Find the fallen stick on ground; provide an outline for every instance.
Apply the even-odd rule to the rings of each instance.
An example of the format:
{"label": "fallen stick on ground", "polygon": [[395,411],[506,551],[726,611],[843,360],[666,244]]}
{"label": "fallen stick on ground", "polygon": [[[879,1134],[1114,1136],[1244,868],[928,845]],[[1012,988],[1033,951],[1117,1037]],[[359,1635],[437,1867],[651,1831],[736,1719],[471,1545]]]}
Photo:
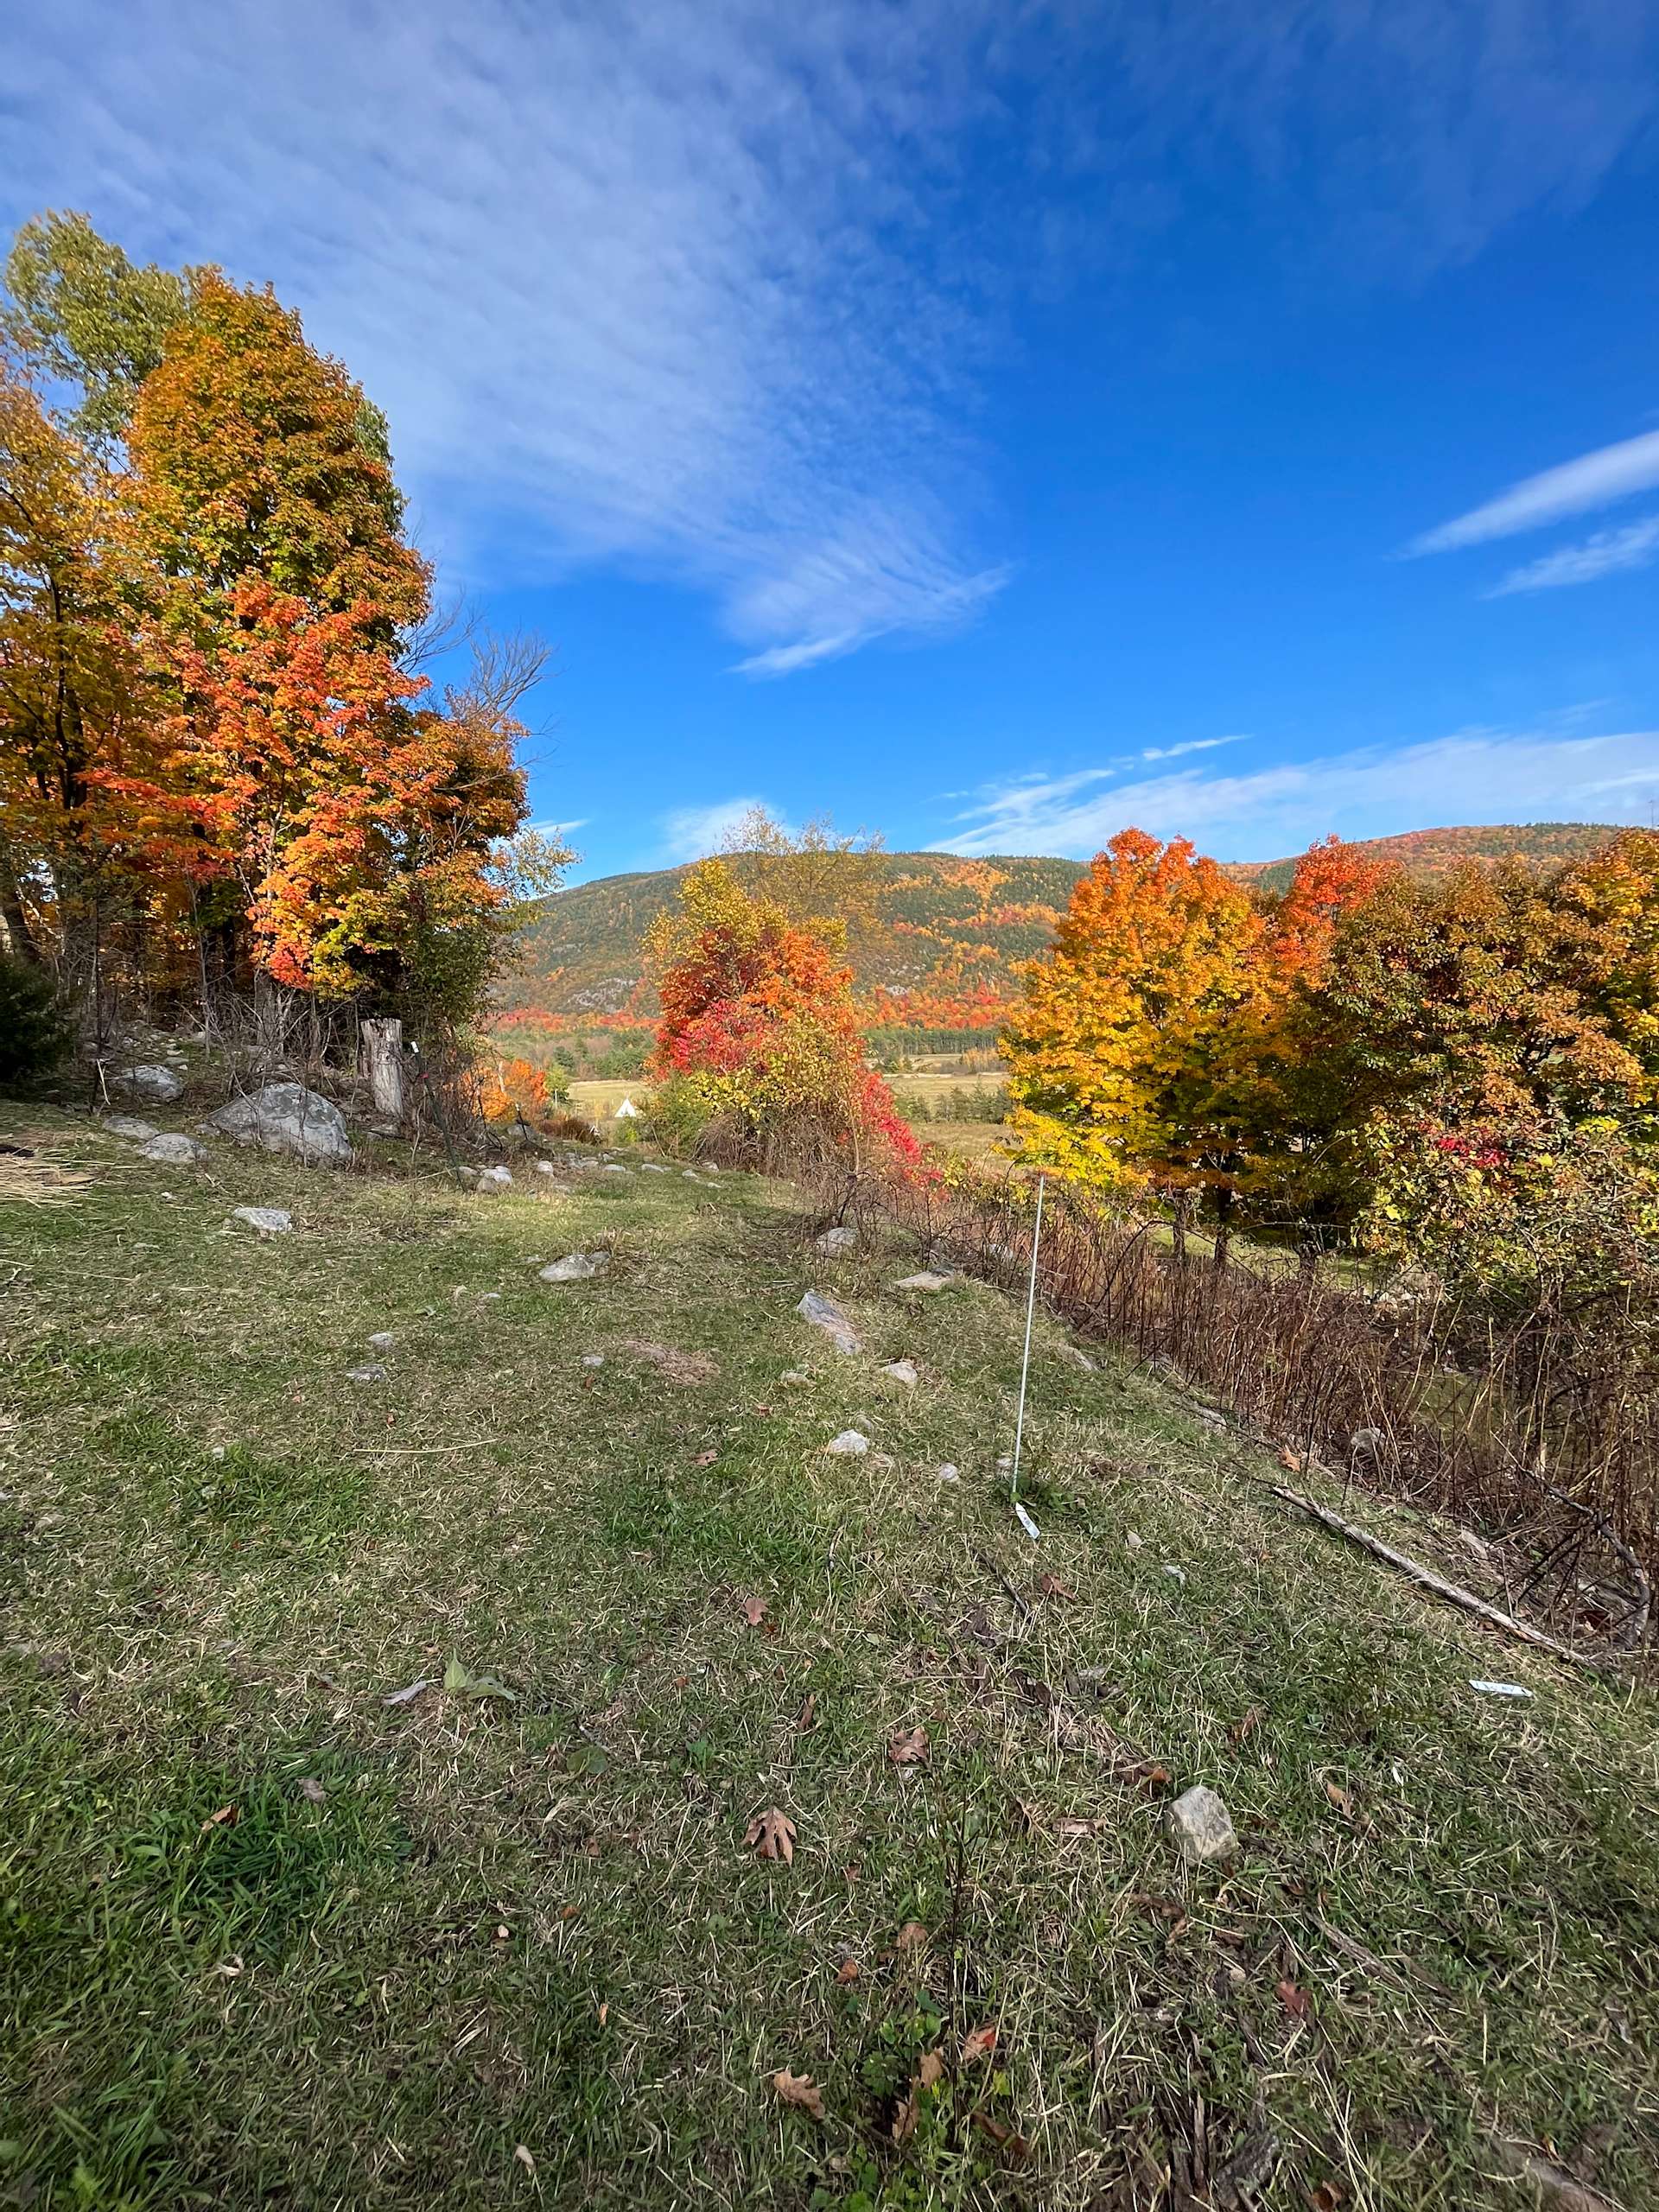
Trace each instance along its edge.
{"label": "fallen stick on ground", "polygon": [[1582,1668],[1593,1663],[1554,1638],[1489,1604],[1472,1592],[1449,1581],[1342,1516],[1301,1494],[1277,1483],[1262,1485],[1273,1495],[1325,1525],[1440,1597],[1508,1633]]}

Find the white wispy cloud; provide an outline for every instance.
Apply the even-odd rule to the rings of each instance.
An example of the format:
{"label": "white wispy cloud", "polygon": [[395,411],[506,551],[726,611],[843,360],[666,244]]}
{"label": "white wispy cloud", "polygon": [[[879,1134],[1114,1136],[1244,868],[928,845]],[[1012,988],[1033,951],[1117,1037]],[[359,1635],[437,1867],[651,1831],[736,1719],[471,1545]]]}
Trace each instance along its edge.
{"label": "white wispy cloud", "polygon": [[1181,742],[1169,747],[1150,747],[1143,749],[1138,757],[1144,761],[1173,759],[1243,741],[1242,734]]}
{"label": "white wispy cloud", "polygon": [[1486,503],[1414,539],[1405,550],[1409,556],[1420,556],[1455,550],[1541,527],[1659,486],[1659,430],[1610,445],[1520,481]]}
{"label": "white wispy cloud", "polygon": [[[708,592],[751,677],[798,673],[883,636],[934,636],[975,618],[1007,581],[1009,555],[979,400],[1022,291],[1058,297],[1122,264],[1220,189],[1282,246],[1287,267],[1410,273],[1469,257],[1529,207],[1586,200],[1653,112],[1650,0],[1605,0],[1589,11],[1445,0],[1214,0],[1181,11],[1149,0],[1091,10],[1062,0],[772,1],[404,0],[58,0],[6,35],[0,217],[12,223],[45,206],[83,207],[138,256],[224,262],[238,276],[271,280],[386,409],[423,537],[477,582],[525,582],[594,562]],[[1290,149],[1312,188],[1287,202]]]}
{"label": "white wispy cloud", "polygon": [[664,860],[676,863],[699,859],[718,851],[726,836],[758,809],[776,818],[775,810],[768,801],[753,795],[672,810],[660,818],[660,850]]}
{"label": "white wispy cloud", "polygon": [[1659,779],[1659,729],[1586,737],[1476,729],[1389,750],[1370,748],[1225,777],[1192,769],[1146,778],[1083,797],[1088,772],[1046,781],[1025,779],[988,790],[932,849],[970,855],[1038,853],[1085,858],[1131,824],[1160,837],[1182,836],[1228,858],[1274,858],[1296,851],[1333,829],[1346,836],[1384,836],[1431,821],[1473,823],[1548,819],[1635,819],[1641,803],[1634,797],[1610,802],[1607,794]]}
{"label": "white wispy cloud", "polygon": [[1491,599],[1585,583],[1618,571],[1646,566],[1659,556],[1659,515],[1621,529],[1598,532],[1578,544],[1567,546],[1510,572],[1483,596]]}

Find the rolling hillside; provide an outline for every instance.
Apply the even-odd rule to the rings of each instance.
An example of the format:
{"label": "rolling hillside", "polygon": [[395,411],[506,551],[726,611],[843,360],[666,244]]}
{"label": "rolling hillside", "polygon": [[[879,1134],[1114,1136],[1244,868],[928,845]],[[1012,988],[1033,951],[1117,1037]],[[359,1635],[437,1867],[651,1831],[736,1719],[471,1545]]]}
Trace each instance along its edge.
{"label": "rolling hillside", "polygon": [[[874,1018],[963,1027],[993,1025],[1014,988],[1019,966],[1043,950],[1084,865],[1071,860],[1020,857],[962,858],[927,852],[889,854],[880,925],[855,938],[850,954]],[[642,982],[641,944],[650,924],[674,901],[685,868],[608,876],[547,899],[525,941],[522,969],[506,992],[506,1014],[578,1023],[652,1015],[649,989]],[[1364,843],[1359,849],[1390,855],[1416,874],[1438,877],[1468,860],[1490,860],[1516,853],[1538,862],[1562,861],[1590,849],[1613,832],[1605,824],[1551,824],[1427,830]],[[1230,872],[1265,889],[1281,889],[1296,865],[1294,858],[1230,864]]]}

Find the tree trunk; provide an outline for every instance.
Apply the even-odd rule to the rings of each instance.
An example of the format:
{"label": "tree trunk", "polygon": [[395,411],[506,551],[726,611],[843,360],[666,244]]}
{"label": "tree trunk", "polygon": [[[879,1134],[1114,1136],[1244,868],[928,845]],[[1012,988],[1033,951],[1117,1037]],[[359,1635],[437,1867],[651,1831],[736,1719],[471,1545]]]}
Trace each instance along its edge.
{"label": "tree trunk", "polygon": [[1191,1192],[1183,1189],[1177,1192],[1173,1198],[1172,1217],[1172,1242],[1174,1263],[1178,1268],[1185,1269],[1188,1262],[1187,1230],[1192,1199]]}
{"label": "tree trunk", "polygon": [[1212,1264],[1218,1269],[1227,1267],[1230,1240],[1234,1192],[1224,1186],[1218,1186],[1214,1192],[1216,1224],[1212,1250]]}
{"label": "tree trunk", "polygon": [[361,1026],[361,1057],[364,1070],[370,1082],[374,1108],[378,1115],[402,1126],[405,1110],[402,1021],[398,1019],[365,1020]]}
{"label": "tree trunk", "polygon": [[42,967],[48,965],[46,957],[33,936],[16,883],[10,871],[0,866],[0,912],[13,957]]}

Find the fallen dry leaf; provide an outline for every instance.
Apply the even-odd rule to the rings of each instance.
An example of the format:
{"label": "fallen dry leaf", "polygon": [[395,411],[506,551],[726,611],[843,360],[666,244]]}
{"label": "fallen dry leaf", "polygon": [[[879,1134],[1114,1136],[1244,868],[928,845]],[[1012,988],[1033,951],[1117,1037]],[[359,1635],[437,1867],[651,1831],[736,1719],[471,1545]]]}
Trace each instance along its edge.
{"label": "fallen dry leaf", "polygon": [[922,2094],[934,2088],[944,2078],[944,2068],[942,2055],[935,2050],[923,2054],[905,2099],[894,2117],[892,2132],[893,2142],[902,2145],[914,2133],[919,2114],[919,2100]]}
{"label": "fallen dry leaf", "polygon": [[895,1939],[894,1948],[897,1952],[907,1952],[925,1947],[930,1938],[927,1929],[918,1922],[912,1921],[904,1924]]}
{"label": "fallen dry leaf", "polygon": [[1345,2200],[1345,2193],[1338,2183],[1331,2179],[1317,2184],[1308,2191],[1308,2202],[1313,2212],[1338,2212],[1338,2209]]}
{"label": "fallen dry leaf", "polygon": [[1030,2146],[1026,2138],[1004,2124],[980,2112],[974,2112],[971,2116],[974,2125],[977,2126],[1004,2151],[1011,2163],[1020,2164],[1027,2157]]}
{"label": "fallen dry leaf", "polygon": [[1231,1742],[1236,1746],[1243,1745],[1260,1724],[1261,1718],[1260,1710],[1253,1707],[1246,1713],[1229,1732]]}
{"label": "fallen dry leaf", "polygon": [[1169,1786],[1173,1778],[1166,1767],[1158,1762],[1148,1762],[1142,1764],[1135,1770],[1133,1777],[1139,1786],[1150,1789],[1156,1789]]}
{"label": "fallen dry leaf", "polygon": [[995,2050],[998,2038],[998,2030],[995,2024],[988,2024],[971,2031],[963,2040],[960,2054],[962,2064],[971,2064],[987,2057]]}
{"label": "fallen dry leaf", "polygon": [[700,1466],[706,1467],[715,1464],[718,1458],[718,1449],[711,1448],[696,1455],[695,1464]]}
{"label": "fallen dry leaf", "polygon": [[804,2112],[816,2120],[823,2120],[825,2117],[821,2090],[808,2075],[795,2075],[781,2069],[772,2076],[773,2088],[781,2102]]}
{"label": "fallen dry leaf", "polygon": [[235,1804],[227,1804],[216,1810],[202,1822],[199,1833],[204,1834],[216,1827],[233,1825],[238,1819],[238,1808]]}
{"label": "fallen dry leaf", "polygon": [[744,1842],[763,1858],[783,1860],[786,1865],[792,1865],[794,1844],[797,1833],[795,1826],[780,1808],[773,1807],[754,1816],[745,1834]]}
{"label": "fallen dry leaf", "polygon": [[741,1609],[748,1625],[752,1627],[760,1627],[766,1618],[768,1608],[766,1601],[752,1595],[740,1599]]}
{"label": "fallen dry leaf", "polygon": [[1279,1456],[1279,1464],[1288,1471],[1298,1473],[1302,1472],[1302,1462],[1295,1452],[1287,1446],[1281,1451]]}
{"label": "fallen dry leaf", "polygon": [[1096,1824],[1094,1819],[1084,1816],[1061,1815],[1056,1817],[1052,1822],[1052,1830],[1057,1837],[1070,1838],[1093,1835],[1096,1830]]}
{"label": "fallen dry leaf", "polygon": [[929,1755],[929,1738],[925,1727],[918,1726],[908,1730],[896,1730],[890,1739],[888,1758],[897,1766],[925,1764]]}
{"label": "fallen dry leaf", "polygon": [[1275,1986],[1275,1993],[1287,2014],[1299,2020],[1307,2018],[1310,2012],[1309,2001],[1305,1991],[1292,1980],[1286,1979],[1279,1981]]}
{"label": "fallen dry leaf", "polygon": [[1344,1817],[1351,1817],[1353,1813],[1353,1802],[1350,1793],[1340,1785],[1327,1778],[1324,1783],[1325,1793],[1331,1802]]}
{"label": "fallen dry leaf", "polygon": [[385,1707],[402,1707],[413,1702],[433,1686],[429,1678],[422,1678],[385,1696],[381,1701]]}
{"label": "fallen dry leaf", "polygon": [[533,2177],[536,2171],[536,2159],[526,2145],[520,2144],[515,2146],[513,2156],[515,2160],[523,2164]]}
{"label": "fallen dry leaf", "polygon": [[1036,1587],[1040,1595],[1069,1603],[1076,1603],[1076,1592],[1050,1573],[1043,1573],[1038,1579]]}
{"label": "fallen dry leaf", "polygon": [[805,1698],[795,1724],[797,1732],[810,1732],[816,1726],[816,1693],[809,1693]]}
{"label": "fallen dry leaf", "polygon": [[597,2021],[600,2027],[603,2028],[607,2025],[608,2018],[608,2002],[602,2002],[598,2008]]}
{"label": "fallen dry leaf", "polygon": [[321,1804],[326,1801],[326,1792],[321,1783],[313,1777],[307,1777],[301,1779],[297,1786],[300,1793],[307,1801],[315,1804]]}
{"label": "fallen dry leaf", "polygon": [[849,1957],[842,1961],[836,1975],[836,1985],[845,1986],[857,1980],[861,1972],[859,1961]]}

